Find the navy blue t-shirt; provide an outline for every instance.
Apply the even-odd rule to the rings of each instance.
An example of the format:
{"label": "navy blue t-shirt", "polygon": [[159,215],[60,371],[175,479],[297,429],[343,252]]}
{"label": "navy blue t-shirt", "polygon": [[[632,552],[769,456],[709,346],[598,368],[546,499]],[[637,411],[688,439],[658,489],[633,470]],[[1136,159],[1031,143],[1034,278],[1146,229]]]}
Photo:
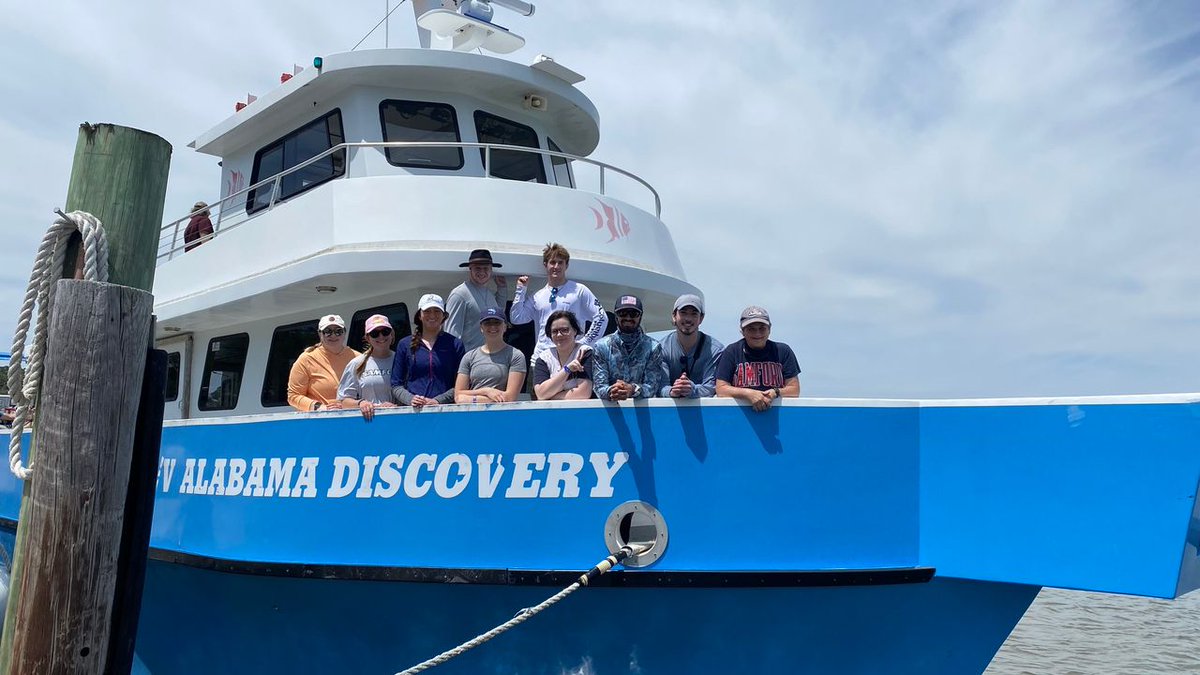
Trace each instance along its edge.
{"label": "navy blue t-shirt", "polygon": [[788,379],[795,377],[801,372],[795,354],[787,344],[768,340],[763,349],[757,350],[749,347],[744,338],[724,348],[717,365],[715,378],[729,383],[735,387],[766,391],[775,388],[782,388]]}

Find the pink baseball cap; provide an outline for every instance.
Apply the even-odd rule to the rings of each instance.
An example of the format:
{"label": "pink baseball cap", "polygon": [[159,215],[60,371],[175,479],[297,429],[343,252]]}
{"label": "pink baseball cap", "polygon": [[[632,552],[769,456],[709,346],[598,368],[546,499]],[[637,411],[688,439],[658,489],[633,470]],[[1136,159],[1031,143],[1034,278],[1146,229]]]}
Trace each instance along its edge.
{"label": "pink baseball cap", "polygon": [[379,314],[370,316],[366,321],[364,329],[365,333],[370,333],[378,328],[382,327],[393,328],[386,316]]}

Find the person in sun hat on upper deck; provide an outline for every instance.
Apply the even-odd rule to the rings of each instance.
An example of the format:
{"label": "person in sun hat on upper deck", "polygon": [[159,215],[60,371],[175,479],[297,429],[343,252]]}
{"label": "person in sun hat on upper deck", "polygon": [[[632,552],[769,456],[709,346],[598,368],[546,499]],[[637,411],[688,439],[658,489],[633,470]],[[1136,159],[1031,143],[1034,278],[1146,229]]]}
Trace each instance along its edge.
{"label": "person in sun hat on upper deck", "polygon": [[[494,262],[489,249],[475,249],[469,256],[468,260],[458,266],[468,268],[468,279],[452,290],[446,300],[447,317],[444,328],[446,332],[460,339],[467,352],[484,345],[484,336],[478,328],[481,313],[490,307],[504,312],[507,299],[507,281],[502,275],[494,274],[493,270],[503,266]],[[493,283],[495,287],[489,287],[489,283]]]}
{"label": "person in sun hat on upper deck", "polygon": [[295,361],[290,371],[288,383],[288,403],[298,411],[305,412],[340,409],[342,404],[338,398],[338,384],[348,363],[360,354],[348,347],[344,321],[339,315],[331,314],[321,318],[318,323],[319,343],[306,349]]}
{"label": "person in sun hat on upper deck", "polygon": [[207,204],[200,200],[193,205],[192,215],[184,231],[185,252],[196,248],[213,237],[214,231]]}
{"label": "person in sun hat on upper deck", "polygon": [[666,373],[666,378],[659,394],[664,397],[689,398],[713,397],[716,390],[716,365],[724,346],[713,337],[699,330],[705,315],[703,299],[693,293],[680,296],[675,302],[672,317],[675,331],[660,339]]}
{"label": "person in sun hat on upper deck", "polygon": [[419,407],[451,403],[454,399],[454,387],[459,366],[464,354],[462,341],[442,330],[446,315],[442,297],[433,293],[421,296],[414,318],[414,334],[404,338],[396,348],[391,378],[394,399],[404,405]]}
{"label": "person in sun hat on upper deck", "polygon": [[769,340],[771,322],[768,312],[760,306],[749,306],[743,310],[740,319],[742,339],[726,347],[719,358],[716,373],[716,396],[742,399],[751,404],[755,411],[764,411],[770,408],[774,400],[781,397],[795,398],[800,396],[799,367],[795,354],[787,344]]}
{"label": "person in sun hat on upper deck", "polygon": [[634,295],[622,295],[618,299],[614,312],[617,318],[617,331],[596,342],[593,369],[594,390],[597,397],[603,400],[621,401],[630,398],[646,398],[657,397],[666,378],[661,345],[643,332],[641,325],[643,310],[642,301]]}
{"label": "person in sun hat on upper deck", "polygon": [[343,408],[358,408],[366,421],[372,421],[376,408],[396,407],[392,396],[391,376],[394,360],[393,346],[395,339],[394,330],[386,316],[377,313],[366,320],[364,330],[365,353],[352,360],[345,368],[338,387],[338,396]]}

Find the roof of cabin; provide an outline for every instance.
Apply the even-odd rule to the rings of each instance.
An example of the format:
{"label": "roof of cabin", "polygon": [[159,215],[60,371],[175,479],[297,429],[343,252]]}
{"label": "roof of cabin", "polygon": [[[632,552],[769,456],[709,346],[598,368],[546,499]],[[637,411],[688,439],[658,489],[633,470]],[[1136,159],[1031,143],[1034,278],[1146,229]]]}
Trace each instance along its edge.
{"label": "roof of cabin", "polygon": [[525,94],[536,93],[547,100],[543,127],[555,140],[564,152],[582,156],[590,154],[599,143],[599,115],[594,105],[584,94],[567,82],[533,67],[479,54],[423,49],[377,49],[333,54],[323,58],[322,68],[309,67],[203,134],[189,145],[202,153],[223,157],[251,145],[260,144],[275,138],[280,117],[303,118],[312,111],[316,103],[334,97],[349,88],[363,86],[395,88],[401,82],[404,89],[463,93],[511,110],[523,110]]}

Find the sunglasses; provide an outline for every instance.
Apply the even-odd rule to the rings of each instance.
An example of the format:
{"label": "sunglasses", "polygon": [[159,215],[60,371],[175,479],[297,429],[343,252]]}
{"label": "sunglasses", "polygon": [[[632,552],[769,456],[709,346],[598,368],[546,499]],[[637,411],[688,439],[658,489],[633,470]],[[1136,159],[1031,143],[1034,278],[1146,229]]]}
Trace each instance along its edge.
{"label": "sunglasses", "polygon": [[388,328],[380,328],[375,330],[368,333],[369,337],[373,338],[388,337],[392,335],[392,329]]}
{"label": "sunglasses", "polygon": [[559,287],[552,287],[549,298],[549,304],[554,306],[559,291]]}
{"label": "sunglasses", "polygon": [[321,331],[322,334],[327,337],[333,337],[340,336],[344,334],[344,329],[340,328],[327,328]]}
{"label": "sunglasses", "polygon": [[634,310],[625,310],[618,312],[616,312],[616,316],[620,318],[635,318],[641,315],[640,313]]}

